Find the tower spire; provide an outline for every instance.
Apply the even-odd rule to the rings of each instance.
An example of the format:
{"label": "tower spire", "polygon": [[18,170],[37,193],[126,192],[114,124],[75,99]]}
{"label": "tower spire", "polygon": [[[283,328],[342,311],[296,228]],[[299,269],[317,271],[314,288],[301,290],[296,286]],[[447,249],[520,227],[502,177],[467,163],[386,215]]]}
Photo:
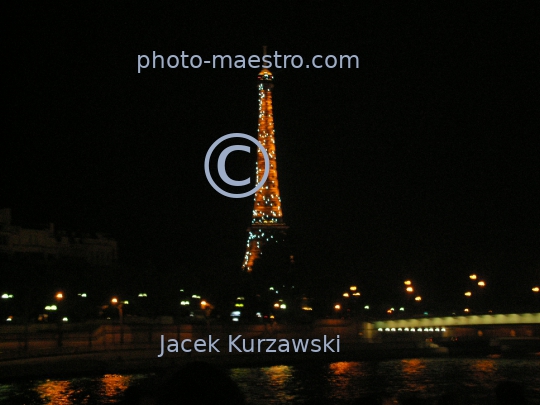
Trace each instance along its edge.
{"label": "tower spire", "polygon": [[[272,100],[273,74],[267,69],[262,69],[258,76],[259,106],[258,131],[258,140],[267,151],[270,165],[268,178],[262,187],[255,194],[251,226],[248,229],[248,240],[242,268],[248,272],[252,272],[255,261],[260,257],[263,244],[277,242],[277,233],[283,233],[288,228],[283,221],[280,193],[278,183],[275,138]],[[264,173],[265,161],[262,152],[258,149],[256,174],[258,183]],[[266,45],[263,49],[266,55]]]}

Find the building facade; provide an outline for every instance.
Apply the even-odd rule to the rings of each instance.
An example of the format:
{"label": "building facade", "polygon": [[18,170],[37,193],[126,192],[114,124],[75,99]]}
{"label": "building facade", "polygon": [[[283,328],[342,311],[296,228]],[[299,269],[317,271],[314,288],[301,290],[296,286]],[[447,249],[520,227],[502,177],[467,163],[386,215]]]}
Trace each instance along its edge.
{"label": "building facade", "polygon": [[101,234],[78,234],[55,230],[54,224],[38,229],[31,229],[11,224],[11,208],[0,209],[0,255],[12,257],[38,257],[46,260],[68,258],[82,260],[93,265],[106,266],[111,265],[117,261],[118,250],[116,240],[112,239]]}

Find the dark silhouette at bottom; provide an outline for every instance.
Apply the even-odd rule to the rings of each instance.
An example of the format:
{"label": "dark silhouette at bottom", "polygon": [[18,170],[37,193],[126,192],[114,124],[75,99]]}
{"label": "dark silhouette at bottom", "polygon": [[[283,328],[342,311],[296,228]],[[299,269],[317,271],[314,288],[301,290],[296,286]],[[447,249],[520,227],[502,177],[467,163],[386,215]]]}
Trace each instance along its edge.
{"label": "dark silhouette at bottom", "polygon": [[496,397],[496,405],[520,405],[527,404],[524,387],[520,383],[513,381],[504,381],[499,383],[496,387],[495,391]]}
{"label": "dark silhouette at bottom", "polygon": [[194,362],[183,366],[162,382],[156,381],[147,386],[135,387],[127,391],[123,404],[152,405],[173,405],[177,404],[186,405],[213,405],[217,404],[230,405],[245,405],[246,401],[244,396],[237,384],[224,372],[211,364],[204,362]]}

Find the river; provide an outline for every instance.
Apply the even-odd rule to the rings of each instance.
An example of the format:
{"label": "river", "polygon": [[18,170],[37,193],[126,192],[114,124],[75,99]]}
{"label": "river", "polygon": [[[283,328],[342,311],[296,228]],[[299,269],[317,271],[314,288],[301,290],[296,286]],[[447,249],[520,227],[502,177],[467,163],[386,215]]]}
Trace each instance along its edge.
{"label": "river", "polygon": [[[337,362],[326,364],[305,364],[290,366],[231,368],[229,374],[245,393],[250,404],[301,404],[313,399],[323,399],[329,404],[347,404],[356,398],[371,394],[381,395],[387,398],[394,398],[413,393],[423,398],[434,399],[446,392],[459,392],[471,399],[472,404],[493,404],[494,389],[498,382],[508,379],[520,382],[525,388],[527,397],[531,404],[540,404],[540,360],[536,358],[519,359],[493,358],[428,358],[379,361]],[[152,377],[152,374],[108,374],[99,376],[64,379],[39,379],[23,382],[0,384],[0,403],[19,405],[47,404],[56,405],[85,404],[89,405],[118,403],[123,397],[125,390],[132,385],[139,384]]]}

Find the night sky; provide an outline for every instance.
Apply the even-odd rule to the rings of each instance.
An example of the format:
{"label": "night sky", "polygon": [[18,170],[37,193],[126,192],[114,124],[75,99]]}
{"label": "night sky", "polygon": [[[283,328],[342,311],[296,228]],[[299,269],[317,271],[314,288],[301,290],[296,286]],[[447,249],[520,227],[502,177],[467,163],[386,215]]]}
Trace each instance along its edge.
{"label": "night sky", "polygon": [[[234,278],[242,263],[253,200],[224,198],[208,185],[202,166],[207,149],[221,135],[236,132],[257,136],[257,69],[168,68],[137,71],[137,54],[197,54],[209,60],[212,54],[261,55],[263,45],[281,54],[300,55],[307,61],[314,55],[359,55],[359,69],[273,69],[275,88],[273,94],[279,181],[284,213],[299,268],[322,287],[339,289],[354,283],[368,294],[389,297],[401,291],[404,278],[412,278],[427,301],[459,298],[471,272],[479,274],[502,302],[516,300],[540,282],[540,178],[538,29],[532,9],[514,9],[500,4],[468,5],[409,2],[398,7],[354,9],[340,2],[300,2],[286,6],[256,2],[250,7],[168,5],[143,6],[131,4],[16,5],[7,15],[10,27],[3,42],[6,127],[1,148],[0,207],[12,207],[13,223],[31,227],[54,222],[59,230],[106,232],[119,241],[119,258],[126,263],[151,262],[157,269],[156,278],[175,272],[200,272],[210,281],[229,273]],[[239,179],[252,174],[255,160],[230,156]]]}

